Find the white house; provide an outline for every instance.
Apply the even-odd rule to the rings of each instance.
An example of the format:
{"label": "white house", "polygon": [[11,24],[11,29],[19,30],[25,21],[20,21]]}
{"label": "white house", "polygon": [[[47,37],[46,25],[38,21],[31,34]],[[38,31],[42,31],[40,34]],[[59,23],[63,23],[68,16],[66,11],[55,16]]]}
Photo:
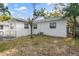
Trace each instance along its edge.
{"label": "white house", "polygon": [[[42,19],[36,20],[32,23],[34,23],[33,26],[33,34],[37,34],[41,33],[45,35],[53,36],[60,37],[67,37],[67,30],[66,26],[67,22],[66,18],[60,17],[51,17],[47,19]],[[22,19],[18,19],[12,18],[11,20],[3,22],[0,23],[0,35],[3,36],[14,36],[18,37],[21,36],[25,36],[30,35],[30,27],[28,23],[26,23],[28,22]]]}
{"label": "white house", "polygon": [[7,36],[11,37],[15,37],[16,35],[16,37],[29,35],[30,27],[28,29],[23,27],[25,27],[25,25],[27,25],[25,20],[21,19],[17,19],[13,18],[11,20],[3,22],[0,22],[0,38],[1,36],[5,37],[9,37]]}
{"label": "white house", "polygon": [[33,29],[33,34],[36,34],[41,32],[42,33],[45,35],[53,36],[58,37],[67,37],[67,20],[66,19],[68,18],[58,17],[51,17],[51,18],[39,20],[35,22],[33,22],[37,24],[36,27],[37,25],[37,29]]}

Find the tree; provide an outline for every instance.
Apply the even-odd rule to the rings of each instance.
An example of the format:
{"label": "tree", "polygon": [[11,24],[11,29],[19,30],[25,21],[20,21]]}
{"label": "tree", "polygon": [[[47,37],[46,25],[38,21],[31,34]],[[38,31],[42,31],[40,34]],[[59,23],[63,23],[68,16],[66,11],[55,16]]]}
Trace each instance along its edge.
{"label": "tree", "polygon": [[12,18],[9,16],[0,16],[0,21],[6,21]]}
{"label": "tree", "polygon": [[38,10],[35,9],[34,11],[34,15],[37,17],[41,17],[48,18],[49,16],[49,12],[44,8],[42,8]]}
{"label": "tree", "polygon": [[42,7],[40,10],[36,10],[35,8],[37,4],[35,3],[31,4],[33,5],[33,18],[32,19],[28,18],[28,22],[30,26],[31,30],[30,36],[31,35],[30,37],[32,38],[32,33],[33,21],[40,16],[44,16],[43,17],[45,16],[46,18],[45,14],[46,16],[45,12],[45,8],[43,9]]}
{"label": "tree", "polygon": [[45,8],[41,8],[40,10],[36,10],[35,8],[34,13],[33,15],[38,16],[45,16],[45,12],[44,14],[45,10]]}
{"label": "tree", "polygon": [[76,35],[76,30],[77,22],[76,17],[79,16],[79,4],[77,3],[72,3],[68,4],[68,6],[64,9],[65,13],[65,16],[68,17],[72,17],[73,19],[72,18],[73,22],[73,37],[77,36]]}
{"label": "tree", "polygon": [[51,16],[57,17],[62,15],[61,14],[61,13],[57,11],[53,11],[55,12],[51,12],[50,15]]}
{"label": "tree", "polygon": [[27,19],[28,21],[27,22],[30,26],[31,31],[30,32],[30,38],[33,38],[32,33],[33,21],[32,19],[28,18]]}
{"label": "tree", "polygon": [[35,3],[32,3],[33,7],[33,18],[32,19],[28,18],[28,24],[29,24],[31,29],[30,34],[30,38],[33,38],[32,33],[33,22],[36,18],[34,14],[36,5]]}
{"label": "tree", "polygon": [[6,6],[2,3],[0,3],[0,12],[3,14],[0,15],[1,19],[1,21],[5,21],[9,19],[10,19],[11,14],[10,11],[9,11],[7,6]]}
{"label": "tree", "polygon": [[54,6],[53,10],[58,10],[61,14],[65,14],[64,13],[63,9],[68,5],[65,3],[57,3],[53,4],[52,2],[51,6]]}

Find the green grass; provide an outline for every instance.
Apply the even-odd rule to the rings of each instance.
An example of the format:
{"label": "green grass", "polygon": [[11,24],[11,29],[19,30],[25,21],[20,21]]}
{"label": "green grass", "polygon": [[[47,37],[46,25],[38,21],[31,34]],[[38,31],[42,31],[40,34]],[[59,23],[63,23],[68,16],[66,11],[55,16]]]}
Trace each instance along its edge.
{"label": "green grass", "polygon": [[[0,41],[0,53],[4,53],[3,52],[11,49],[15,49],[14,48],[18,50],[19,51],[14,54],[11,55],[69,55],[67,54],[68,52],[67,53],[68,49],[67,47],[72,46],[72,48],[74,48],[76,44],[77,47],[79,45],[79,41],[78,37],[75,41],[75,39],[61,38],[57,38],[48,36],[35,36],[35,34],[31,40],[29,36],[25,37],[20,37],[13,40],[5,41],[7,40],[3,41]],[[64,49],[65,52],[63,52]],[[10,55],[12,54],[7,54]]]}

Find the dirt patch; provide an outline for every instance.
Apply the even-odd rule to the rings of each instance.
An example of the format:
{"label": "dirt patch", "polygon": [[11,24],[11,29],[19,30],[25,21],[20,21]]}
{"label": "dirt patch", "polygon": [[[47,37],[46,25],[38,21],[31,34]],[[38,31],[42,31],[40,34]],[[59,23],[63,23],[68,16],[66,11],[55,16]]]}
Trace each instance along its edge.
{"label": "dirt patch", "polygon": [[73,39],[71,38],[67,38],[69,39],[65,39],[65,41],[69,41]]}
{"label": "dirt patch", "polygon": [[17,49],[13,48],[14,49],[10,49],[3,52],[0,52],[0,56],[12,55],[16,54],[18,51]]}
{"label": "dirt patch", "polygon": [[1,48],[0,56],[71,56],[69,55],[74,56],[79,56],[79,39],[77,40],[76,40],[69,38],[64,39],[66,38],[55,38],[47,36],[34,36],[33,39],[31,39],[28,37],[24,37],[16,38],[15,40],[9,41],[0,41],[0,50]]}

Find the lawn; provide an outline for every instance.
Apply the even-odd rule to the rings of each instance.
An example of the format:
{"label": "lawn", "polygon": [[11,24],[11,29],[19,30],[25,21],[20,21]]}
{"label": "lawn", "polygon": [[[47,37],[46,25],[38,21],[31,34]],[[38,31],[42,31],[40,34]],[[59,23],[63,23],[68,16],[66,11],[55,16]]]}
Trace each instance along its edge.
{"label": "lawn", "polygon": [[31,40],[29,36],[25,37],[22,37],[16,38],[13,40],[6,40],[0,41],[0,55],[1,55],[5,56],[3,55],[11,56],[63,56],[63,55],[67,56],[72,55],[70,56],[75,55],[79,55],[79,39],[74,40],[76,39],[66,38],[59,38],[47,36],[33,36],[33,40],[32,38]]}

